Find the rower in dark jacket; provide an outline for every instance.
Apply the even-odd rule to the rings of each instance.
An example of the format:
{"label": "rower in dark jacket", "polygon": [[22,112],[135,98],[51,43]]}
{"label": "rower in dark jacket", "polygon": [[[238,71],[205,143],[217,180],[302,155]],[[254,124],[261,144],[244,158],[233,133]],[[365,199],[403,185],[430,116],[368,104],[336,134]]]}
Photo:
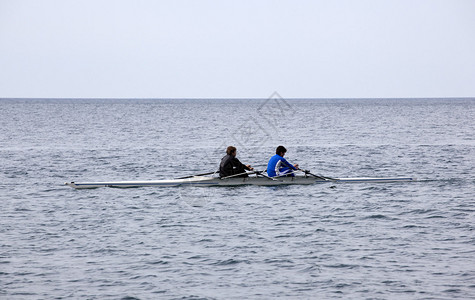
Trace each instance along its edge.
{"label": "rower in dark jacket", "polygon": [[223,157],[220,164],[219,173],[220,177],[225,177],[238,174],[243,174],[238,176],[233,177],[245,177],[249,176],[245,173],[245,170],[254,170],[250,165],[245,165],[240,162],[236,157],[236,153],[237,149],[233,146],[229,146],[226,150],[227,155]]}

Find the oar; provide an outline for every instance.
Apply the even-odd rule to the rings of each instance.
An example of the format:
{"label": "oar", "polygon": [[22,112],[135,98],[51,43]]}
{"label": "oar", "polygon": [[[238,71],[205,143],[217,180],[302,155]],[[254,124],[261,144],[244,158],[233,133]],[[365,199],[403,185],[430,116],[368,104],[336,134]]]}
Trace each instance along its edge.
{"label": "oar", "polygon": [[313,176],[319,179],[325,180],[328,181],[335,181],[339,180],[334,178],[322,176],[316,175],[312,173],[308,170],[304,170],[299,168],[298,170],[299,170],[305,173],[306,174],[312,175]]}
{"label": "oar", "polygon": [[184,179],[191,178],[197,176],[202,176],[209,175],[219,172],[217,171],[213,171],[215,172],[211,172],[199,174],[188,176],[177,178],[175,179]]}
{"label": "oar", "polygon": [[295,170],[291,169],[289,170],[291,171],[280,175],[276,175],[275,177],[272,178],[279,178],[288,177],[290,175],[295,174]]}
{"label": "oar", "polygon": [[226,179],[235,177],[240,176],[247,174],[249,175],[250,174],[254,174],[260,171],[250,171],[252,172],[247,173],[249,172],[245,172],[232,175],[224,177],[219,178],[222,179]]}
{"label": "oar", "polygon": [[270,177],[261,173],[264,171],[255,171],[255,174],[258,175],[259,175],[271,180],[277,181],[277,179]]}
{"label": "oar", "polygon": [[245,174],[254,174],[262,176],[269,179],[270,180],[277,181],[277,179],[270,177],[266,175],[262,174],[262,171],[259,171],[255,170],[257,171],[246,172],[232,175],[220,178],[222,179],[226,179],[235,177],[244,175]]}

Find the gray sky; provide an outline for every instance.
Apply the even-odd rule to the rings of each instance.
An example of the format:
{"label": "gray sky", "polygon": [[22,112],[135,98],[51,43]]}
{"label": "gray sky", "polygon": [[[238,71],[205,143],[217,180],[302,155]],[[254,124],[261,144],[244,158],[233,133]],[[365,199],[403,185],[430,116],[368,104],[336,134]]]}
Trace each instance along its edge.
{"label": "gray sky", "polygon": [[382,0],[246,1],[186,1],[182,0],[158,1],[87,0],[77,1],[0,0],[0,97],[27,97],[186,98],[269,97],[275,90],[284,98],[307,97],[324,98],[405,97],[475,97],[475,0],[447,0]]}

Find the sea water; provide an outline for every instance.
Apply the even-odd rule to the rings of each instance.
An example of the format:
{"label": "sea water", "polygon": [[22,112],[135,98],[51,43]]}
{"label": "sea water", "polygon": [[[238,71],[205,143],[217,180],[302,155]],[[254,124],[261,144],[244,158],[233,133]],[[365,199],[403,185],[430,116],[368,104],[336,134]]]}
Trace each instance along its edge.
{"label": "sea water", "polygon": [[[0,299],[226,299],[462,299],[475,298],[475,121],[475,99],[284,99],[276,94],[268,99],[147,99],[1,99],[0,107]],[[165,179],[215,171],[228,145],[236,145],[240,161],[262,171],[279,144],[288,148],[287,159],[314,173],[332,177],[382,177],[409,176],[417,178],[415,182],[383,183],[325,183],[306,186],[174,187],[170,188],[150,187],[127,189],[102,188],[89,190],[75,190],[62,184],[67,181],[93,181]]]}

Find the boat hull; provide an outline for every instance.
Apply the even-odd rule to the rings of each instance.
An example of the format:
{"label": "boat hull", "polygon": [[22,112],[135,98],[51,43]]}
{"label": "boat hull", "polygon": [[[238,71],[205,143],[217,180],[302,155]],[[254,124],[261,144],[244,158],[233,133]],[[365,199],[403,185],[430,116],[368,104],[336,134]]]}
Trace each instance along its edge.
{"label": "boat hull", "polygon": [[122,181],[100,182],[67,182],[64,184],[76,189],[83,189],[104,187],[123,188],[143,187],[148,186],[164,187],[185,186],[232,186],[251,185],[268,186],[291,185],[308,185],[318,183],[322,183],[331,182],[335,183],[358,182],[395,182],[412,181],[414,178],[406,177],[380,178],[371,178],[367,177],[355,178],[334,178],[330,180],[322,179],[311,176],[303,176],[287,177],[275,179],[271,179],[264,177],[257,177],[235,178],[222,179],[214,177],[198,176],[184,179],[159,180],[143,181]]}

